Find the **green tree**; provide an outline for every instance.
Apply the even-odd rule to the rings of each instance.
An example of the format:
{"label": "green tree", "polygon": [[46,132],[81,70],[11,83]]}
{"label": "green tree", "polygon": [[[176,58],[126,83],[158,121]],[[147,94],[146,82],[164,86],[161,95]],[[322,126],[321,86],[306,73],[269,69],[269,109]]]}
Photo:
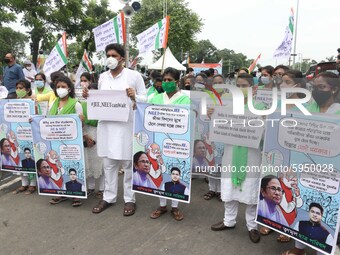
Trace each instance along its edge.
{"label": "green tree", "polygon": [[9,0],[0,0],[0,27],[4,24],[2,23],[6,23],[17,20],[16,19],[16,16],[8,10]]}
{"label": "green tree", "polygon": [[[81,21],[84,16],[83,12],[84,0],[56,0],[52,1],[48,0],[10,0],[7,4],[7,8],[16,13],[17,14],[23,14],[22,24],[29,29],[29,33],[31,37],[33,61],[36,64],[41,39],[46,35],[54,31],[66,31],[70,37],[76,36],[79,31]],[[44,49],[48,51],[52,49]]]}
{"label": "green tree", "polygon": [[[168,37],[168,45],[178,60],[182,52],[190,51],[195,43],[195,34],[201,31],[203,24],[200,17],[188,7],[188,3],[184,0],[172,0],[168,2],[167,13],[170,17],[170,25]],[[134,42],[136,42],[135,36],[150,27],[163,18],[163,1],[146,0],[142,0],[141,4],[142,6],[141,10],[133,16],[131,23],[130,31],[133,37]]]}
{"label": "green tree", "polygon": [[14,31],[12,28],[8,27],[0,27],[0,57],[2,58],[9,52],[13,52],[17,57],[18,58],[25,56],[24,55],[25,42],[27,41],[27,36],[24,34],[20,32]]}
{"label": "green tree", "polygon": [[213,63],[217,61],[217,62],[221,59],[218,59],[218,51],[216,47],[209,41],[211,40],[202,40],[194,44],[193,48],[190,52],[190,62],[197,63],[201,63],[203,59],[207,63]]}

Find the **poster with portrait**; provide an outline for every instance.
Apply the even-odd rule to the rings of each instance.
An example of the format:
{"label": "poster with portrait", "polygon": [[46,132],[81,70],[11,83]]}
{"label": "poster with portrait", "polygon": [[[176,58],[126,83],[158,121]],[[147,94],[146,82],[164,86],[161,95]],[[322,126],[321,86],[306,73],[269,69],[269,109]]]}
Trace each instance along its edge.
{"label": "poster with portrait", "polygon": [[0,135],[1,157],[1,170],[5,171],[25,173],[35,173],[35,161],[33,155],[33,144],[31,127],[29,121],[30,116],[34,113],[34,101],[23,99],[15,99],[7,100],[0,100]]}
{"label": "poster with portrait", "polygon": [[82,131],[82,124],[78,115],[66,115],[46,116],[34,115],[31,122],[33,134],[34,148],[34,154],[36,159],[37,173],[37,178],[38,190],[40,195],[61,196],[79,198],[87,198],[84,158],[83,136]]}
{"label": "poster with portrait", "polygon": [[257,212],[257,222],[268,227],[293,238],[325,254],[331,254],[335,249],[339,224],[338,214],[339,216],[340,194],[339,190],[340,184],[340,148],[338,139],[340,135],[340,117],[335,115],[317,114],[310,116],[294,113],[290,113],[286,116],[282,116],[277,112],[268,117],[265,136],[264,151],[262,166],[263,177],[260,186],[260,195]]}
{"label": "poster with portrait", "polygon": [[[194,140],[193,152],[192,173],[194,175],[203,175],[208,177],[217,178],[217,179],[221,178],[221,172],[219,166],[221,166],[222,158],[224,150],[224,144],[219,142],[213,141],[210,139],[209,132],[210,123],[211,121],[207,114],[208,108],[213,107],[220,105],[220,101],[212,92],[208,91],[207,92],[201,91],[190,91],[190,98],[192,103],[191,108],[194,114],[195,119]],[[222,100],[221,101],[223,105],[230,101]]]}
{"label": "poster with portrait", "polygon": [[172,199],[188,203],[190,202],[191,174],[191,148],[190,144],[192,123],[190,117],[190,107],[182,105],[173,105],[169,106],[165,105],[155,105],[143,103],[137,103],[137,108],[135,112],[133,147],[133,190],[137,192],[149,195]]}

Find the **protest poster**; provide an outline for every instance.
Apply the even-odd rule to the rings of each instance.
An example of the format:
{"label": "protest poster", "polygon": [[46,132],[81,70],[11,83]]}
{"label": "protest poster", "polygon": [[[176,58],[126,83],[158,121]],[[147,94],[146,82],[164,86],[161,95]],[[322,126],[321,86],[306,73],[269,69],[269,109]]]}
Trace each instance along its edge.
{"label": "protest poster", "polygon": [[[203,175],[208,177],[217,178],[221,178],[221,173],[218,166],[221,166],[222,158],[224,150],[224,144],[219,142],[211,141],[209,138],[209,129],[210,119],[204,111],[206,110],[202,104],[202,102],[206,102],[206,108],[215,107],[218,103],[218,99],[206,92],[200,91],[190,91],[189,95],[191,100],[191,109],[195,115],[194,143],[193,150],[193,157],[192,168],[191,170],[193,175]],[[205,100],[201,99],[205,98]]]}
{"label": "protest poster", "polygon": [[265,120],[258,116],[253,114],[247,110],[244,115],[235,115],[232,113],[232,109],[229,104],[226,106],[221,106],[215,107],[214,113],[211,118],[210,127],[210,139],[213,141],[217,141],[232,145],[242,146],[250,148],[259,148],[263,133],[264,132]]}
{"label": "protest poster", "polygon": [[29,119],[32,114],[34,114],[34,101],[23,99],[13,99],[9,100],[0,100],[0,129],[1,151],[1,170],[5,171],[25,173],[35,173],[35,164],[33,156],[33,144],[31,127],[29,123]]}
{"label": "protest poster", "polygon": [[[257,89],[255,94],[254,97],[254,105],[259,104],[263,104],[266,108],[270,108],[272,106],[273,98],[273,91],[268,89]],[[277,91],[277,98],[279,99],[281,98],[281,94],[280,91]]]}
{"label": "protest poster", "polygon": [[127,122],[129,117],[131,100],[129,99],[125,90],[89,90],[89,96],[87,99],[87,109],[88,119],[92,120],[96,120],[115,121]]}
{"label": "protest poster", "polygon": [[133,176],[132,181],[133,190],[137,192],[149,195],[172,199],[188,203],[190,202],[191,171],[191,151],[190,141],[192,124],[190,120],[190,107],[182,105],[175,106],[157,105],[142,103],[137,103],[137,108],[135,112],[133,147]]}
{"label": "protest poster", "polygon": [[34,153],[37,163],[37,178],[38,190],[40,195],[46,195],[85,198],[87,197],[84,158],[83,138],[82,131],[82,124],[78,115],[65,115],[47,116],[33,115],[31,124],[33,133],[34,149]]}
{"label": "protest poster", "polygon": [[42,101],[38,102],[38,114],[43,115],[47,115],[49,111],[49,102],[47,101]]}
{"label": "protest poster", "polygon": [[106,46],[110,44],[115,43],[121,44],[125,43],[126,37],[125,20],[124,13],[121,11],[117,16],[110,20],[94,28],[93,30],[95,42],[97,52],[104,51]]}
{"label": "protest poster", "polygon": [[257,222],[268,227],[293,238],[325,254],[330,254],[335,251],[339,222],[338,218],[340,201],[339,184],[340,148],[337,140],[340,135],[340,118],[333,115],[323,114],[314,114],[310,116],[305,116],[301,114],[290,113],[286,116],[282,116],[277,112],[267,117],[277,121],[267,123],[265,137],[262,167],[263,176],[260,187],[260,195],[257,212]]}

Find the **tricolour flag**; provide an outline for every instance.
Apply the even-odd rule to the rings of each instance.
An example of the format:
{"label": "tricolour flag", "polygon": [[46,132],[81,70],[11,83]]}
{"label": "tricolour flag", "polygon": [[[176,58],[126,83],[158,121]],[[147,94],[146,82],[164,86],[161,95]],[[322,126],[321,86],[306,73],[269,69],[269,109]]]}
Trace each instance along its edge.
{"label": "tricolour flag", "polygon": [[258,55],[258,56],[252,63],[249,67],[248,69],[250,74],[252,71],[253,71],[256,66],[257,63],[261,56],[261,54]]}
{"label": "tricolour flag", "polygon": [[218,64],[222,67],[223,65],[223,59],[221,59]]}
{"label": "tricolour flag", "polygon": [[84,53],[81,61],[80,62],[78,69],[76,73],[76,79],[75,88],[80,88],[80,78],[82,74],[82,73],[87,72],[91,73],[92,69],[92,65],[87,54],[86,50],[84,50]]}
{"label": "tricolour flag", "polygon": [[167,45],[168,36],[169,24],[170,24],[169,20],[169,16],[166,16],[165,18],[159,21],[151,27],[136,36],[138,41],[138,45],[137,46],[139,50],[139,54],[152,51],[160,48],[164,48],[165,49]]}
{"label": "tricolour flag", "polygon": [[287,27],[286,26],[285,36],[282,42],[278,48],[276,50],[274,54],[274,58],[279,59],[285,59],[289,58],[291,54],[293,37],[294,29],[294,12],[292,7],[291,9],[291,14],[289,18],[289,23]]}
{"label": "tricolour flag", "polygon": [[68,63],[67,56],[66,32],[64,32],[61,38],[60,38],[55,46],[47,58],[43,67],[44,74],[48,77],[52,72],[58,71],[64,66]]}
{"label": "tricolour flag", "polygon": [[106,46],[113,43],[124,44],[126,40],[126,31],[124,14],[125,13],[122,12],[112,19],[93,29],[94,37],[95,41],[96,49],[97,52],[102,51],[104,51]]}

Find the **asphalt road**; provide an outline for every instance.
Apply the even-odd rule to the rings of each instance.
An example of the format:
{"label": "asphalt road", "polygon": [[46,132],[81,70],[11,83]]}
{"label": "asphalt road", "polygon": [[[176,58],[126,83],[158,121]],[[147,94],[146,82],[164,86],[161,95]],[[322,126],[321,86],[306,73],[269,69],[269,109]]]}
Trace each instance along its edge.
{"label": "asphalt road", "polygon": [[[137,194],[137,210],[135,215],[128,217],[123,216],[123,209],[122,188],[119,189],[119,198],[117,203],[100,214],[96,215],[91,212],[92,207],[96,205],[98,199],[91,197],[82,203],[84,204],[77,208],[72,208],[70,200],[54,206],[49,204],[50,197],[34,195],[28,195],[20,194],[14,195],[10,192],[20,184],[13,176],[12,181],[16,184],[0,187],[0,255],[14,254],[18,255],[25,254],[45,255],[100,254],[139,254],[172,254],[237,255],[278,255],[293,246],[293,241],[287,244],[279,244],[276,240],[278,233],[273,233],[262,238],[260,243],[254,244],[249,239],[244,217],[245,206],[240,207],[236,229],[219,232],[214,232],[209,229],[211,225],[221,220],[223,216],[223,204],[216,199],[205,201],[203,197],[209,186],[201,179],[194,179],[192,187],[192,200],[190,204],[180,203],[180,208],[184,211],[185,217],[183,221],[177,222],[168,213],[155,220],[150,219],[149,215],[152,210],[158,207],[158,198]],[[313,250],[308,250],[308,254],[315,254]]]}

